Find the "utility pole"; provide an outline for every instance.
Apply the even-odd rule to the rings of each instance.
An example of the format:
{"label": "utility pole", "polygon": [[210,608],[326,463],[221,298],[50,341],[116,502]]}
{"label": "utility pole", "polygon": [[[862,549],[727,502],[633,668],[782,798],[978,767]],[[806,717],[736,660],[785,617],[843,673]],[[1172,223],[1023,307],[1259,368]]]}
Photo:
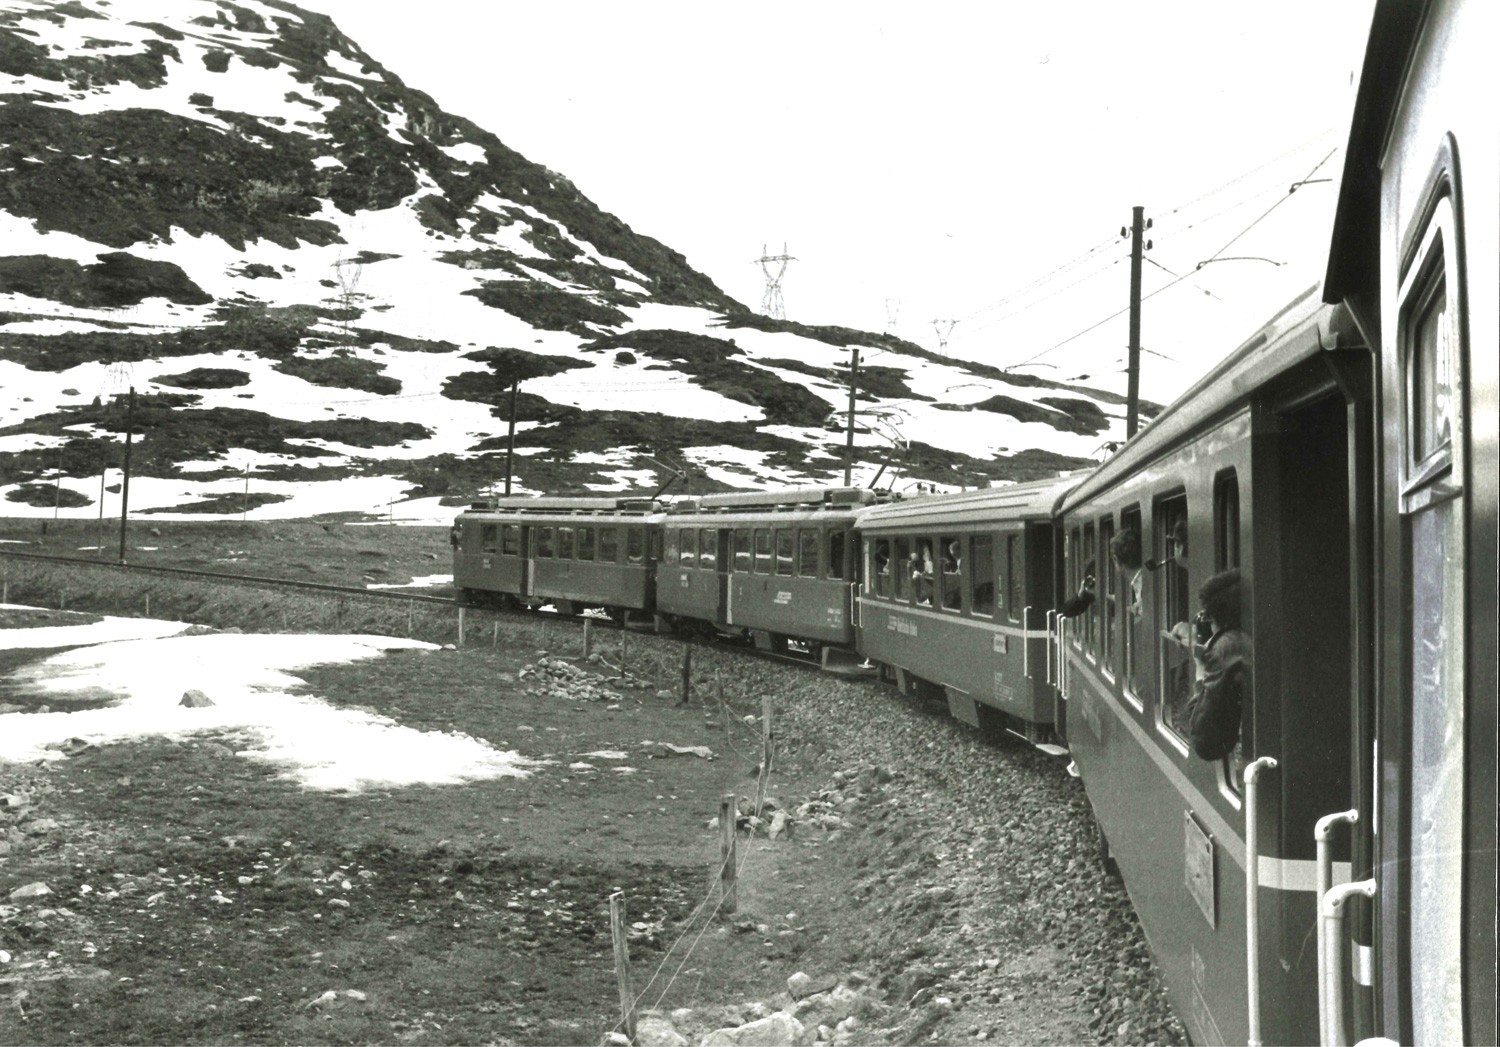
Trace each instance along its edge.
{"label": "utility pole", "polygon": [[846,434],[846,446],[844,476],[843,483],[845,487],[851,486],[854,451],[854,424],[857,380],[859,363],[859,349],[857,345],[850,345],[851,355],[849,382],[849,395]]}
{"label": "utility pole", "polygon": [[[1151,227],[1151,221],[1143,218],[1143,207],[1135,206],[1132,212],[1132,224],[1130,228],[1131,248],[1129,338],[1126,439],[1132,438],[1138,428],[1139,398],[1141,285],[1142,279],[1142,238],[1144,230]],[[1126,230],[1122,228],[1121,237],[1126,236]]]}
{"label": "utility pole", "polygon": [[126,542],[132,439],[135,393],[133,385],[129,388],[127,408],[127,419],[122,486],[122,503],[120,524],[119,561],[122,565],[126,563]]}
{"label": "utility pole", "polygon": [[[767,246],[763,244],[763,255],[754,262],[761,265],[766,281],[766,286],[762,308],[764,314],[775,319],[785,319],[785,312],[781,289],[781,282],[789,262],[796,259],[787,253],[787,246],[784,242],[783,251],[779,256],[770,256]],[[781,263],[773,276],[770,263]]]}
{"label": "utility pole", "polygon": [[514,377],[510,393],[508,436],[506,466],[505,488],[504,493],[508,498],[511,494],[513,463],[515,426],[517,409],[518,379]]}

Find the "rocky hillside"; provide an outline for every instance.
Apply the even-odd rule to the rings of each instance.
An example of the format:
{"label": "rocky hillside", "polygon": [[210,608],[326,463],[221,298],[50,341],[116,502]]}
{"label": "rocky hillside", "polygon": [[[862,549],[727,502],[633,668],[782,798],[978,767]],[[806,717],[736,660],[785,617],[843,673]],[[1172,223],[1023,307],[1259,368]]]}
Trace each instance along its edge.
{"label": "rocky hillside", "polygon": [[[694,490],[840,480],[851,347],[860,347],[857,482],[962,486],[1043,476],[1083,464],[1122,429],[1121,397],[945,359],[888,336],[769,320],[729,298],[677,253],[596,207],[564,176],[533,163],[385,70],[326,18],[275,0],[6,0],[0,15],[0,512],[13,515],[117,513],[126,428],[132,432],[130,511],[294,517],[326,513],[439,515],[503,478],[512,386],[517,385],[515,482],[520,491],[652,490],[680,468]],[[495,86],[520,98],[547,85],[506,83],[498,67]]]}

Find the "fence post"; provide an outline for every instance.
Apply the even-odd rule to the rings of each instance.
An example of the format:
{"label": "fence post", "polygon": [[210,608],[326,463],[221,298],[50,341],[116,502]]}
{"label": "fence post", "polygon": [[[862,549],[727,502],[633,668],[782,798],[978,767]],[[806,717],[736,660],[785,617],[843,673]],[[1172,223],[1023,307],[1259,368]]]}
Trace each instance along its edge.
{"label": "fence post", "polygon": [[145,615],[148,619],[151,615],[150,604],[150,594],[148,591],[145,595]]}
{"label": "fence post", "polygon": [[409,639],[412,635],[413,619],[414,601],[408,600],[407,627],[406,635]]}
{"label": "fence post", "polygon": [[681,691],[680,704],[688,704],[691,696],[691,648],[685,644],[683,648],[681,671]]}
{"label": "fence post", "polygon": [[736,826],[737,818],[736,795],[731,793],[721,796],[719,819],[720,823],[721,857],[722,913],[731,914],[737,911],[736,852]]}
{"label": "fence post", "polygon": [[622,624],[621,637],[620,670],[622,676],[628,675],[627,671],[628,649],[628,630]]}
{"label": "fence post", "polygon": [[456,647],[463,647],[465,628],[465,608],[461,604],[458,608],[457,640]]}
{"label": "fence post", "polygon": [[609,897],[611,929],[624,1035],[634,1042],[636,1034],[635,1007],[629,969],[629,953],[625,927],[625,913],[623,892],[616,892]]}
{"label": "fence post", "polygon": [[762,738],[763,746],[757,786],[754,814],[757,819],[761,817],[772,760],[772,704],[770,695],[766,693],[763,697],[762,708]]}
{"label": "fence post", "polygon": [[591,657],[592,651],[591,620],[586,617],[583,621],[583,653],[585,662]]}
{"label": "fence post", "polygon": [[498,645],[499,623],[497,619],[496,621],[492,623],[492,648],[497,647]]}

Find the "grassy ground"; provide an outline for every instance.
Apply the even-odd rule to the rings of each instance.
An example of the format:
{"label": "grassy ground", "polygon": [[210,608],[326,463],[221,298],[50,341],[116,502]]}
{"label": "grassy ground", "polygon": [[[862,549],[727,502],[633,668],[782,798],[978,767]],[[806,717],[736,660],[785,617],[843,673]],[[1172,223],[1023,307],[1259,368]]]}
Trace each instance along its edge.
{"label": "grassy ground", "polygon": [[[707,826],[724,792],[752,795],[760,727],[740,718],[760,709],[761,695],[829,686],[827,679],[791,670],[699,662],[695,687],[707,706],[655,697],[678,679],[677,648],[658,638],[630,637],[630,670],[651,689],[622,691],[619,703],[573,700],[535,690],[518,675],[545,647],[581,662],[577,628],[507,618],[499,631],[471,614],[471,636],[462,650],[409,652],[304,673],[309,690],[333,703],[372,709],[418,729],[460,731],[549,764],[527,778],[347,794],[308,792],[278,776],[277,769],[233,756],[235,737],[160,738],[90,749],[46,769],[0,766],[0,793],[29,789],[34,797],[0,869],[0,897],[24,883],[46,882],[52,894],[0,908],[0,947],[12,956],[0,970],[0,1043],[323,1043],[368,1042],[573,1044],[597,1042],[619,1017],[607,900],[617,889],[626,895],[636,989],[646,1005],[706,1007],[707,1026],[718,1002],[771,995],[797,966],[837,963],[840,869],[821,860],[821,834],[793,842],[752,842],[736,918],[707,920],[696,908],[710,897],[719,843]],[[141,609],[150,590],[155,614],[244,629],[406,632],[404,610],[346,605],[336,616],[321,597],[279,598],[179,581],[87,583],[80,569],[11,565],[7,575],[12,601],[27,601],[109,613]],[[329,544],[269,540],[336,575],[373,560],[370,528],[349,542],[322,528]],[[817,760],[786,759],[772,785],[790,800],[824,771]],[[453,613],[440,608],[411,618],[414,634],[452,641]],[[660,755],[659,742],[712,748],[715,759]],[[187,524],[162,542],[196,550],[204,537]],[[611,662],[618,662],[620,634],[599,634]],[[234,535],[234,549],[269,541],[248,532]],[[586,757],[602,749],[625,751],[625,762]],[[382,551],[380,564],[420,563]],[[716,674],[729,704],[716,704]]]}

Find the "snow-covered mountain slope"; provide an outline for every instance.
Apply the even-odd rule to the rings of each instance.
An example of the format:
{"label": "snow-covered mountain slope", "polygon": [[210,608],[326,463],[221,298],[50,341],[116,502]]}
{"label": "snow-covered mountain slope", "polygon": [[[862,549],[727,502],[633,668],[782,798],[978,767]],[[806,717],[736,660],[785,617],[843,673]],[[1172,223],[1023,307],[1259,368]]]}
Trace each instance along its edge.
{"label": "snow-covered mountain slope", "polygon": [[468,500],[504,477],[511,384],[517,382],[515,488],[524,492],[653,489],[681,466],[695,491],[841,480],[851,346],[859,346],[856,480],[960,486],[1034,478],[1084,464],[1123,429],[1120,397],[941,358],[898,339],[838,328],[811,328],[750,313],[674,252],[591,204],[565,177],[533,163],[384,70],[324,17],[275,0],[0,0],[0,514],[115,513],[128,419],[132,417],[130,511],[291,517],[333,512],[406,515]]}

